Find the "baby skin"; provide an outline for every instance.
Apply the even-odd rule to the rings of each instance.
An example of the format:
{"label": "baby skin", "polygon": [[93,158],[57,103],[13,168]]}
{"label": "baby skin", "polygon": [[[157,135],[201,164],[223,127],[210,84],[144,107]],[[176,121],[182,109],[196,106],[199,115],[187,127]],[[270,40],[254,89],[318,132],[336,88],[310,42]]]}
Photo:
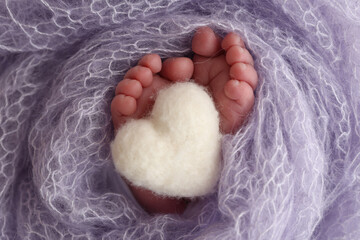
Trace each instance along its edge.
{"label": "baby skin", "polygon": [[[220,129],[223,134],[230,134],[236,132],[245,121],[254,104],[254,91],[257,85],[258,78],[253,59],[241,38],[236,33],[228,33],[223,40],[208,27],[202,27],[197,30],[192,40],[192,50],[195,54],[192,60],[186,57],[170,58],[162,62],[158,54],[150,54],[143,57],[136,66],[130,69],[116,87],[115,95],[111,104],[111,112],[115,131],[119,128],[129,119],[137,119],[145,117],[154,103],[157,91],[175,82],[184,82],[192,79],[198,84],[206,87],[213,98],[220,117]],[[190,200],[158,196],[154,193],[146,189],[140,188],[128,183],[131,190],[138,203],[149,213],[182,213],[185,209]]]}

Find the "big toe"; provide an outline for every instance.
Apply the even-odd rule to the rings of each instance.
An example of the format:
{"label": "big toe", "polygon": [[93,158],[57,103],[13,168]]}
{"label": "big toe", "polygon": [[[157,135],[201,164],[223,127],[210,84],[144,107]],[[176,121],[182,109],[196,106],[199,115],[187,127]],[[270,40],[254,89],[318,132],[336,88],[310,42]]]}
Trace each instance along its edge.
{"label": "big toe", "polygon": [[194,69],[194,65],[191,59],[189,58],[183,57],[180,57],[176,58],[170,58],[164,61],[160,75],[164,78],[174,82],[182,82],[187,81],[192,77]]}
{"label": "big toe", "polygon": [[217,35],[214,32],[211,28],[207,27],[200,27],[196,32],[192,40],[192,50],[197,54],[206,57],[211,57],[216,55],[220,53],[221,51],[221,38]]}

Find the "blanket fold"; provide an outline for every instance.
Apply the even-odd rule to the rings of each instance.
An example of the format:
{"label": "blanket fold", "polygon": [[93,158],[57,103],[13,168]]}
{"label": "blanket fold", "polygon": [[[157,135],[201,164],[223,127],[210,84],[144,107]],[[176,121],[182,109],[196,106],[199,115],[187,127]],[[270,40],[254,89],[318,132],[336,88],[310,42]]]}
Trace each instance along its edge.
{"label": "blanket fold", "polygon": [[[138,0],[124,1],[108,0],[60,1],[0,0],[0,239],[360,239],[360,6],[358,0],[245,0],[206,1]],[[255,106],[246,124],[234,135],[224,136],[222,140],[222,169],[216,192],[193,202],[182,216],[172,215],[149,216],[136,203],[114,169],[110,153],[110,144],[114,136],[110,112],[110,102],[114,95],[115,87],[128,69],[147,53],[157,53],[163,58],[178,56],[191,56],[191,38],[197,28],[205,25],[209,26],[222,36],[233,30],[241,35],[254,58],[259,77]]]}

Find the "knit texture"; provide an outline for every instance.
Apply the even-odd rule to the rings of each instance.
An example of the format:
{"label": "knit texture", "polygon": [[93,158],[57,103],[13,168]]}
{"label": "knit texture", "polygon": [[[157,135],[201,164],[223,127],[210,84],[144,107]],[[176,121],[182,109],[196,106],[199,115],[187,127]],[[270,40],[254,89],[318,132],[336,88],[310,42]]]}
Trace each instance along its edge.
{"label": "knit texture", "polygon": [[[239,239],[360,239],[360,19],[359,0],[216,0],[212,1],[188,0],[92,0],[73,1],[69,0],[0,0],[0,235],[2,239]],[[110,106],[117,84],[128,70],[146,53],[157,53],[163,58],[179,56],[191,56],[191,39],[196,29],[203,25],[211,26],[221,37],[232,30],[241,35],[254,58],[259,77],[259,85],[255,92],[255,105],[245,125],[233,136],[224,136],[222,140],[222,165],[219,181],[214,193],[193,202],[183,216],[171,215],[150,216],[135,204],[115,169],[111,156],[110,143],[115,137],[111,121]]]}

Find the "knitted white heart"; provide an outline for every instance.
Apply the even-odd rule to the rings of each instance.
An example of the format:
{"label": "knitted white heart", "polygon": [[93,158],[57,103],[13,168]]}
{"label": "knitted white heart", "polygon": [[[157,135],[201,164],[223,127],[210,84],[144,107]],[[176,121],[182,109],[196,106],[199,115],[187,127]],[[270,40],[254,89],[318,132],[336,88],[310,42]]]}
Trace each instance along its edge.
{"label": "knitted white heart", "polygon": [[175,83],[168,88],[160,90],[152,111],[148,118],[129,121],[119,129],[114,140],[111,144],[112,157],[116,168],[121,174],[133,184],[150,190],[160,195],[179,197],[192,197],[204,195],[212,191],[218,180],[220,163],[220,143],[221,135],[219,129],[219,117],[211,97],[207,93],[204,88],[194,83]]}

